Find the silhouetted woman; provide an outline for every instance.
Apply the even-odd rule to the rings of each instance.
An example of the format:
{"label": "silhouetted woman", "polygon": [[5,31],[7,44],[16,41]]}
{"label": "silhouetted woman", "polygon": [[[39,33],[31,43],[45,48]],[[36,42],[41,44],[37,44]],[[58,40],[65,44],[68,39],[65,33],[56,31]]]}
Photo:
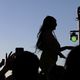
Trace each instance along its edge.
{"label": "silhouetted woman", "polygon": [[59,43],[56,38],[54,31],[56,29],[57,23],[55,18],[51,16],[46,16],[44,20],[43,19],[43,23],[39,31],[38,36],[38,40],[36,44],[36,48],[42,50],[42,53],[40,59],[40,67],[43,73],[46,73],[44,74],[48,73],[48,72],[51,67],[52,66],[56,65],[56,62],[58,58],[58,55],[63,58],[65,58],[60,52],[65,49],[67,48],[67,46],[62,48],[61,48]]}

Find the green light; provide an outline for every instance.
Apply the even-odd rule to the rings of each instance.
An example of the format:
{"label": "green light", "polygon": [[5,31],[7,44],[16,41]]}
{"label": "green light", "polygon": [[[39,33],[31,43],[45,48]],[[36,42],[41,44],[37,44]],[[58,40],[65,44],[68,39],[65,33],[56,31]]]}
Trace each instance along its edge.
{"label": "green light", "polygon": [[76,42],[78,39],[78,35],[74,32],[73,31],[70,35],[70,39],[72,42]]}
{"label": "green light", "polygon": [[77,37],[76,36],[72,36],[71,40],[72,42],[76,42],[77,41]]}

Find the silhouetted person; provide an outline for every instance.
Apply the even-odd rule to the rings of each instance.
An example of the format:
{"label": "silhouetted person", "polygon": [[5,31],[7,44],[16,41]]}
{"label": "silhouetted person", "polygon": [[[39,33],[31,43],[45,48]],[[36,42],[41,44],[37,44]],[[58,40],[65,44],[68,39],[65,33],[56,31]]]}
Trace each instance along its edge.
{"label": "silhouetted person", "polygon": [[61,55],[61,51],[67,49],[67,48],[70,49],[73,47],[67,47],[69,46],[63,47],[61,48],[59,43],[54,32],[55,28],[56,30],[57,23],[56,19],[54,17],[50,16],[46,16],[43,21],[43,23],[39,31],[38,36],[38,40],[36,44],[36,49],[38,49],[42,51],[42,53],[40,59],[40,67],[42,71],[42,73],[43,73],[47,74],[52,65],[53,66],[56,65],[56,62],[58,58],[58,54],[61,58],[65,58],[65,57],[62,53]]}
{"label": "silhouetted person", "polygon": [[[19,77],[22,76],[23,79],[28,79],[28,80],[31,80],[32,79],[32,80],[37,80],[37,77],[38,77],[39,60],[38,60],[38,57],[32,53],[30,53],[31,52],[25,51],[22,55],[19,56],[18,59],[17,59],[18,63],[17,63],[18,66],[17,66],[17,70],[19,72]],[[19,72],[19,71],[21,71]],[[21,73],[20,73],[21,72]],[[15,73],[16,74],[16,73]],[[24,73],[24,74],[23,73]]]}
{"label": "silhouetted person", "polygon": [[3,68],[1,74],[2,77],[1,78],[3,77],[8,70],[12,70],[12,75],[11,75],[5,79],[1,79],[4,80],[25,80],[23,79],[28,80],[38,80],[38,76],[39,76],[38,72],[39,64],[39,60],[37,56],[33,53],[28,51],[24,51],[24,49],[22,48],[16,48],[16,52],[12,54],[11,52],[8,57],[6,59],[6,64]]}
{"label": "silhouetted person", "polygon": [[70,53],[69,53],[65,63],[66,72],[65,77],[66,80],[70,80],[75,79],[76,80],[80,80],[80,45],[78,46],[77,46],[70,51]]}
{"label": "silhouetted person", "polygon": [[[7,79],[5,76],[6,72],[8,72],[10,69],[11,71],[13,66],[15,59],[14,53],[13,55],[11,51],[8,56],[6,53],[6,57],[5,64],[1,70],[0,73],[0,80],[14,80],[11,78]],[[11,75],[11,77],[12,77],[12,76]]]}
{"label": "silhouetted person", "polygon": [[15,80],[15,79],[18,80],[25,80],[23,79],[28,80],[37,80],[38,78],[38,72],[39,64],[39,60],[37,56],[35,54],[28,51],[23,51],[23,49],[19,49],[17,48],[15,53],[16,57],[15,62],[14,60],[14,64],[12,68],[12,75],[14,79]]}

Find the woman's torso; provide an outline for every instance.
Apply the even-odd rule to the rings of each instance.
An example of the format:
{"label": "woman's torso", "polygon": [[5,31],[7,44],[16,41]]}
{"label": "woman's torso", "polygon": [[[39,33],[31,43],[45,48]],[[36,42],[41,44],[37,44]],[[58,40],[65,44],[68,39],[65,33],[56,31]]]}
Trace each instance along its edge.
{"label": "woman's torso", "polygon": [[42,48],[42,52],[40,60],[40,63],[41,67],[47,67],[51,65],[52,63],[54,65],[56,62],[58,57],[58,53],[60,48],[60,45],[57,40],[53,35],[52,33],[47,32],[45,33],[42,35],[41,34],[41,39],[42,43],[41,41],[42,45],[41,43]]}

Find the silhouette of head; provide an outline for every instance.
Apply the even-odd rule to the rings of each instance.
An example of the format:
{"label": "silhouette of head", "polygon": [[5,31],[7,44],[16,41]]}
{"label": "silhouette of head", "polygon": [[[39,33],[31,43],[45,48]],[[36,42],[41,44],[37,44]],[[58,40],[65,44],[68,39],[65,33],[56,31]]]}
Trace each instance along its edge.
{"label": "silhouette of head", "polygon": [[[29,79],[27,80],[31,79],[29,80],[34,79],[32,80],[36,79],[37,74],[38,74],[39,60],[37,56],[33,53],[26,51],[22,51],[22,48],[21,50],[22,54],[21,52],[19,56],[18,54],[14,64],[13,69],[13,76],[20,80],[23,79]],[[18,52],[19,52],[19,51],[18,50]],[[17,53],[16,52],[16,54],[17,54]]]}
{"label": "silhouette of head", "polygon": [[47,27],[45,28],[49,30],[51,30],[49,29],[54,30],[56,26],[57,25],[56,20],[54,17],[50,16],[46,16],[43,22],[43,26]]}
{"label": "silhouette of head", "polygon": [[65,66],[66,70],[66,74],[65,77],[66,75],[66,80],[70,79],[68,80],[76,79],[76,80],[80,79],[80,74],[79,76],[80,72],[80,45],[78,46],[77,46],[73,49],[71,51],[68,55],[68,56],[66,60]]}
{"label": "silhouette of head", "polygon": [[55,29],[57,25],[56,20],[54,17],[50,16],[46,16],[43,21],[42,28],[41,26],[41,31],[51,30],[51,31]]}
{"label": "silhouette of head", "polygon": [[68,55],[67,59],[66,60],[65,66],[68,67],[72,68],[75,67],[80,67],[80,45],[78,46],[77,46],[73,49],[71,51]]}

